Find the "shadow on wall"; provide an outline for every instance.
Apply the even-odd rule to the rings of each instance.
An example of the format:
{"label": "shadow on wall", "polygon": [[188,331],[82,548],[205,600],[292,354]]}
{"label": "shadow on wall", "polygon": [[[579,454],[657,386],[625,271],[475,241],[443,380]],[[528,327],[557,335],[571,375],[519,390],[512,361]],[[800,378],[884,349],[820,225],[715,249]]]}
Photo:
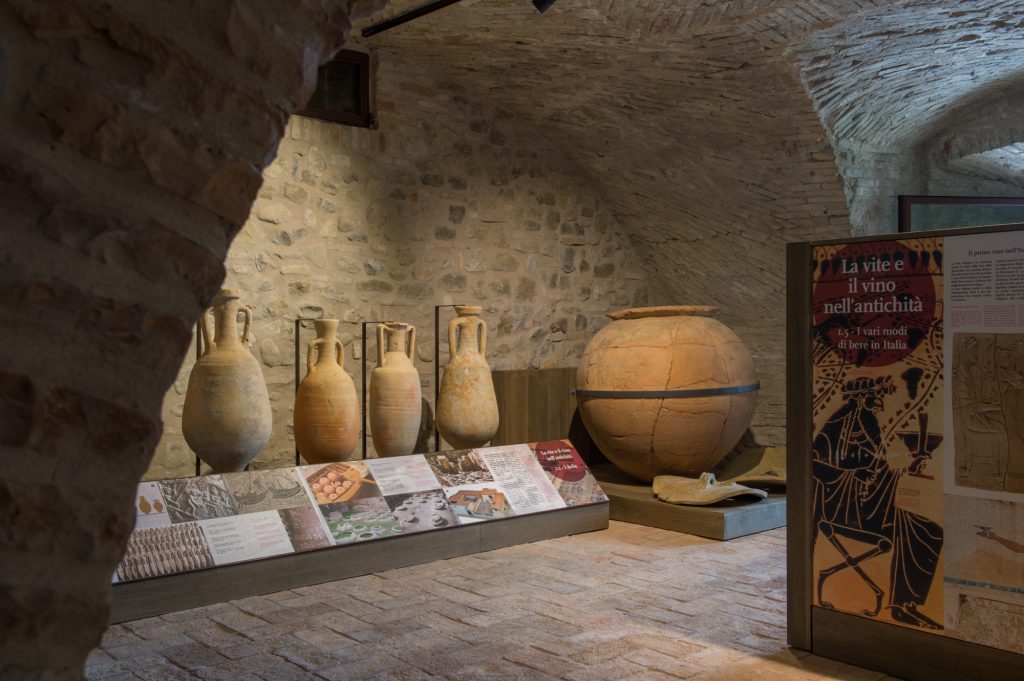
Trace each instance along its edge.
{"label": "shadow on wall", "polygon": [[422,407],[420,425],[414,452],[425,452],[434,450],[434,430],[435,424],[433,410],[429,402],[425,398],[421,400]]}

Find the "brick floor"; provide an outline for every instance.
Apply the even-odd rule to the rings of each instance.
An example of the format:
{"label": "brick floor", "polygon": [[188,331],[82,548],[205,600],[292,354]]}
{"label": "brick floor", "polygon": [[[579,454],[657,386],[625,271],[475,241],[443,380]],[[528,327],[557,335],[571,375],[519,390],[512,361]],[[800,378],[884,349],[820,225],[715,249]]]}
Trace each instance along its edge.
{"label": "brick floor", "polygon": [[201,608],[113,626],[89,659],[86,674],[88,679],[320,679],[354,681],[361,679],[474,681],[483,679],[593,681],[607,680],[778,681],[884,681],[890,677],[785,647],[785,534],[783,529],[722,543],[658,529],[614,522],[607,531],[551,540]]}

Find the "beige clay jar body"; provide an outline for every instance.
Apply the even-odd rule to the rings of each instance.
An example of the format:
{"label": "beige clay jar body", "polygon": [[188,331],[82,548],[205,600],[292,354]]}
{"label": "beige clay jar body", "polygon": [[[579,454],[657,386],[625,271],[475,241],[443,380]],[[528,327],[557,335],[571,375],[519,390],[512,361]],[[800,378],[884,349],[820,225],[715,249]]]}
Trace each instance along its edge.
{"label": "beige clay jar body", "polygon": [[[212,340],[206,312],[201,319],[201,354],[190,374],[182,416],[183,433],[187,443],[217,473],[242,471],[268,442],[271,433],[272,415],[269,396],[260,365],[247,346],[252,312],[238,304],[238,290],[222,288],[214,300],[215,332]],[[236,318],[240,310],[245,314],[244,333],[239,337]]]}
{"label": "beige clay jar body", "polygon": [[[658,475],[680,475],[695,477],[713,468],[737,444],[750,423],[755,408],[757,380],[751,355],[736,333],[710,316],[718,309],[700,306],[674,306],[623,310],[609,315],[614,321],[599,331],[589,343],[576,375],[580,416],[598,447],[619,468],[640,479],[651,480]],[[586,397],[586,391],[639,392],[740,389],[737,393],[690,397]]]}
{"label": "beige clay jar body", "polygon": [[445,369],[441,380],[437,410],[437,428],[442,437],[456,449],[468,449],[484,445],[495,435],[499,425],[499,417],[491,370],[485,359],[487,342],[487,324],[478,317],[483,308],[476,306],[456,306],[458,317],[450,322],[448,334],[451,359]]}
{"label": "beige clay jar body", "polygon": [[344,346],[336,336],[339,323],[337,319],[314,320],[317,338],[309,343],[307,355],[307,374],[297,390],[294,415],[294,434],[299,453],[308,463],[326,463],[350,459],[356,446],[359,433],[359,405],[354,383],[344,369]]}
{"label": "beige clay jar body", "polygon": [[419,373],[413,365],[412,358],[415,352],[415,327],[402,323],[378,324],[378,343],[379,365],[371,371],[369,390],[369,420],[373,444],[378,456],[401,456],[413,453],[418,438],[422,411],[422,399]]}

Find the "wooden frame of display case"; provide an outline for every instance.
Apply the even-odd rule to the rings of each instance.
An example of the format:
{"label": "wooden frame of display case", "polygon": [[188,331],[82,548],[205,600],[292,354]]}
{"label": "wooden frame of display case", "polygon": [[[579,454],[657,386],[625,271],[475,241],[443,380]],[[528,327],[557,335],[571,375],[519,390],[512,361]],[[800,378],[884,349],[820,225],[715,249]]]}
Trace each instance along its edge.
{"label": "wooden frame of display case", "polygon": [[813,427],[811,407],[812,391],[812,249],[819,246],[866,243],[1024,230],[1024,224],[991,227],[951,229],[928,232],[883,234],[869,237],[789,244],[787,250],[787,463],[788,474],[787,545],[788,588],[788,644],[820,655],[915,681],[960,681],[1005,678],[1024,678],[1024,655],[903,626],[882,622],[813,605],[815,584],[812,558],[813,481],[811,468]]}

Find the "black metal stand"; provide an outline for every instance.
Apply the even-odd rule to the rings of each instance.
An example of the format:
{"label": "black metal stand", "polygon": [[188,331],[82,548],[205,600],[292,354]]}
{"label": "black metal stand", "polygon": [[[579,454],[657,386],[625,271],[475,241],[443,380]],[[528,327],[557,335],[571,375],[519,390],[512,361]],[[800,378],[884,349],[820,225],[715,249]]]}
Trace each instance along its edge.
{"label": "black metal stand", "polygon": [[[300,382],[300,371],[301,353],[300,332],[303,322],[313,322],[319,318],[296,318],[294,325],[294,392],[297,394]],[[300,455],[296,443],[295,452],[295,466],[301,465],[300,460]],[[339,319],[339,324],[357,325],[361,322],[343,321]],[[365,392],[365,360],[363,366],[363,386]],[[365,434],[363,440],[364,449],[362,458],[365,458]],[[365,431],[365,417],[364,415],[363,426]],[[365,351],[365,336],[363,350]]]}
{"label": "black metal stand", "polygon": [[435,451],[441,451],[441,442],[439,432],[437,426],[437,413],[439,396],[440,378],[440,309],[445,308],[452,308],[464,306],[464,304],[450,304],[446,305],[434,305],[434,343],[435,347],[434,358],[434,400],[433,404],[434,412],[434,447]]}
{"label": "black metal stand", "polygon": [[[197,321],[195,328],[196,338],[196,362],[200,359],[202,351],[201,322]],[[201,461],[197,453],[194,452],[195,456],[195,473],[196,477],[199,477],[201,473]],[[203,315],[207,315],[207,311],[204,310]]]}
{"label": "black metal stand", "polygon": [[[367,409],[368,405],[367,384],[367,380],[368,374],[366,370],[367,344],[367,326],[373,324],[385,324],[396,323],[392,320],[378,320],[376,321],[365,321],[361,322],[362,327],[361,348],[362,374],[362,448],[361,459],[367,459]],[[382,349],[378,347],[378,363]]]}

